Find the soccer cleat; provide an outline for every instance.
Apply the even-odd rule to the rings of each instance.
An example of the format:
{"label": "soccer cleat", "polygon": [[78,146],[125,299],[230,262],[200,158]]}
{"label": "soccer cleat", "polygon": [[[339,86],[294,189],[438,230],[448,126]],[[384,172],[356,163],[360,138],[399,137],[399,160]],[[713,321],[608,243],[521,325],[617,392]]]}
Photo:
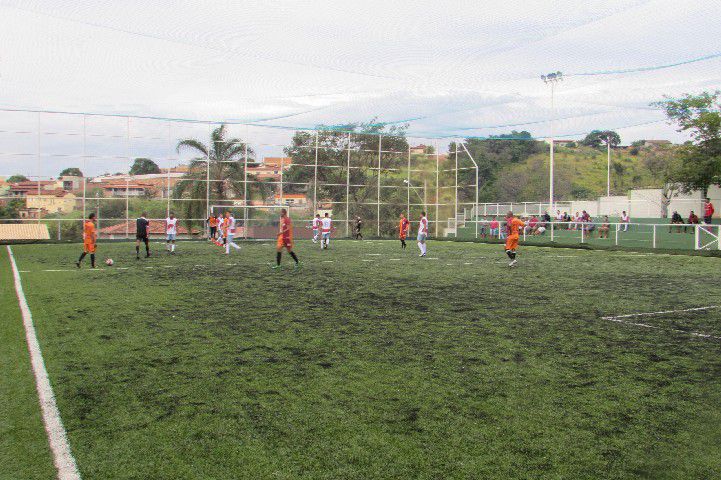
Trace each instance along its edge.
{"label": "soccer cleat", "polygon": [[274,270],[279,270],[283,267],[280,265],[274,265],[270,267]]}
{"label": "soccer cleat", "polygon": [[75,263],[75,264],[77,268],[81,268],[81,265],[79,261],[78,261],[76,262]]}
{"label": "soccer cleat", "polygon": [[515,259],[513,260],[509,263],[509,267],[513,267],[516,266],[517,262],[517,260]]}
{"label": "soccer cleat", "polygon": [[299,270],[300,268],[301,270],[303,266],[301,262],[299,262],[294,264],[294,269]]}

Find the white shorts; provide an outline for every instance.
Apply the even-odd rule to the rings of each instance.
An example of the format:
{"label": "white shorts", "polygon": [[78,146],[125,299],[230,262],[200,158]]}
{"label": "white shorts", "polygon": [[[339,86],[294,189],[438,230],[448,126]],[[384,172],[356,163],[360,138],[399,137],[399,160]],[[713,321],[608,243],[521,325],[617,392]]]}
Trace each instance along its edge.
{"label": "white shorts", "polygon": [[176,234],[167,234],[167,241],[175,241],[176,237]]}
{"label": "white shorts", "polygon": [[417,236],[417,241],[421,242],[425,242],[426,241],[427,235],[423,233],[419,233]]}
{"label": "white shorts", "polygon": [[325,232],[323,233],[322,234],[322,238],[325,239],[329,239],[330,237],[330,232]]}

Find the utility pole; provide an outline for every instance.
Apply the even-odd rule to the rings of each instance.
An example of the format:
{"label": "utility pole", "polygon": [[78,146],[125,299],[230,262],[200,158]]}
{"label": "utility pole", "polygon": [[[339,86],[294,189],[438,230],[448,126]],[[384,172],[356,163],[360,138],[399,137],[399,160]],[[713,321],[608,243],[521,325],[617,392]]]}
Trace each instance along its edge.
{"label": "utility pole", "polygon": [[554,101],[555,85],[559,82],[563,80],[563,76],[562,72],[559,71],[540,76],[541,78],[546,84],[550,86],[551,92],[551,127],[550,150],[549,182],[549,210],[553,212],[554,206],[554,145],[555,123],[555,108]]}

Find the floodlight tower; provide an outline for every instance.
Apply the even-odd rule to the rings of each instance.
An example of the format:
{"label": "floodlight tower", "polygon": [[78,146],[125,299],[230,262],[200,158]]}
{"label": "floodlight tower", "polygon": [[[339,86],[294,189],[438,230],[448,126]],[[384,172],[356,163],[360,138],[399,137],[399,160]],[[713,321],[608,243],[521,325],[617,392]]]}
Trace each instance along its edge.
{"label": "floodlight tower", "polygon": [[551,94],[551,127],[550,150],[549,184],[549,210],[552,212],[554,208],[554,137],[555,117],[554,94],[556,84],[563,80],[563,76],[562,72],[558,71],[543,75],[541,75],[541,79],[548,85],[550,86]]}

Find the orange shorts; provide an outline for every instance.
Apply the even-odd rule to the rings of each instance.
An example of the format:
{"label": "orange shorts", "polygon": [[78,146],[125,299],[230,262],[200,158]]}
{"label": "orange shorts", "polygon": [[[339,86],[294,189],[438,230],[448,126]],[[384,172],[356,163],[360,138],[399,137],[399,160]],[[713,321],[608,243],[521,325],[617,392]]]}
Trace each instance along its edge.
{"label": "orange shorts", "polygon": [[277,243],[277,248],[279,249],[283,248],[292,249],[293,247],[293,242],[292,237],[288,237],[278,236]]}
{"label": "orange shorts", "polygon": [[507,237],[505,245],[505,249],[508,250],[516,250],[518,246],[519,239],[519,235],[512,235]]}
{"label": "orange shorts", "polygon": [[95,253],[96,249],[96,244],[92,242],[84,242],[84,252],[87,253]]}

